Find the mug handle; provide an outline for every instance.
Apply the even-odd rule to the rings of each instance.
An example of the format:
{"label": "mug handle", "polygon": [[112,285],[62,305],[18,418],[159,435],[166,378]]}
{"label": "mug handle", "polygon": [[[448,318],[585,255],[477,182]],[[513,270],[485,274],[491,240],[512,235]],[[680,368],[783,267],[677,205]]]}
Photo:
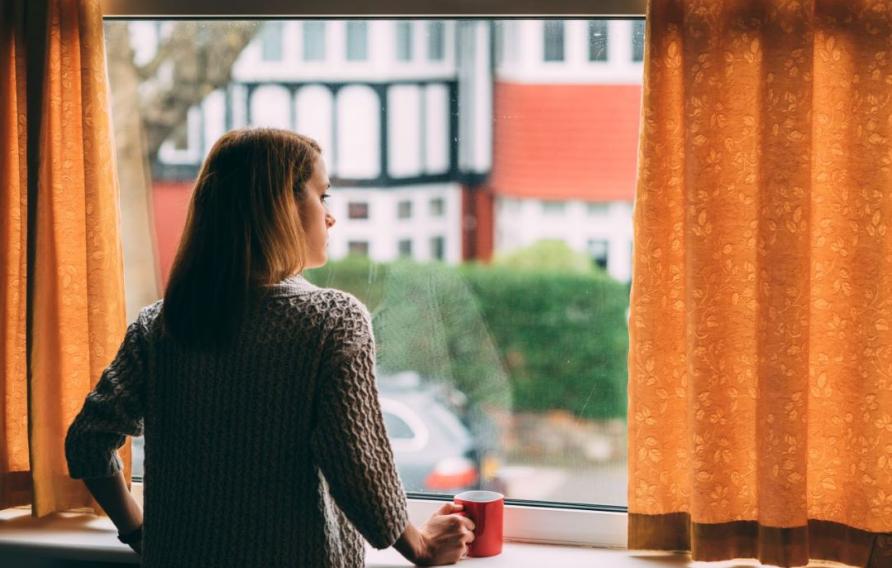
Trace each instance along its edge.
{"label": "mug handle", "polygon": [[[474,520],[475,526],[475,536],[483,533],[485,524],[485,514],[482,519]],[[464,510],[454,513],[453,513],[464,517],[469,518],[467,514],[466,515],[466,510],[462,509]],[[452,502],[456,504],[460,504],[454,501]]]}

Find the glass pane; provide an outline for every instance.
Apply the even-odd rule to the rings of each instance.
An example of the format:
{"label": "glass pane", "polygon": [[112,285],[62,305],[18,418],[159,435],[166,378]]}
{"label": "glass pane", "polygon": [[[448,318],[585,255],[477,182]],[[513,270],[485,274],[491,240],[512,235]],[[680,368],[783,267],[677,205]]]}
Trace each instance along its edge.
{"label": "glass pane", "polygon": [[645,20],[636,20],[632,22],[632,43],[633,53],[632,57],[634,62],[639,62],[643,61],[644,54],[645,32]]}
{"label": "glass pane", "polygon": [[396,53],[398,61],[410,61],[412,58],[412,22],[407,22],[403,21],[396,24]]}
{"label": "glass pane", "polygon": [[[626,397],[627,315],[632,245],[632,211],[639,125],[641,66],[630,60],[585,66],[591,44],[587,30],[636,29],[631,19],[589,27],[585,20],[301,21],[134,21],[106,21],[106,39],[116,127],[129,318],[162,295],[184,225],[192,186],[208,149],[225,131],[254,124],[277,125],[312,136],[319,142],[332,180],[329,207],[337,222],[329,234],[329,264],[306,275],[319,285],[347,290],[369,305],[378,347],[378,383],[394,451],[407,491],[447,494],[469,488],[494,488],[515,499],[614,505],[626,504]],[[281,60],[269,60],[268,29],[281,25]],[[172,38],[192,37],[190,53],[171,52]],[[308,58],[352,61],[350,65],[304,65]],[[451,46],[455,56],[435,60],[434,43]],[[413,54],[413,29],[426,34],[419,58]],[[142,472],[142,440],[134,448],[134,472]],[[490,64],[498,40],[506,60],[500,67]],[[331,48],[344,53],[326,53],[326,35],[332,35]]]}
{"label": "glass pane", "polygon": [[369,210],[368,203],[364,202],[349,202],[348,205],[348,219],[369,219]]}
{"label": "glass pane", "polygon": [[544,60],[547,62],[560,62],[564,60],[564,22],[559,20],[549,20],[544,23]]}
{"label": "glass pane", "polygon": [[363,21],[349,21],[346,26],[347,40],[347,60],[352,61],[363,61],[367,59],[368,27],[368,23]]}
{"label": "glass pane", "polygon": [[588,32],[589,42],[588,57],[590,61],[608,61],[608,21],[604,20],[593,20],[588,22]]}
{"label": "glass pane", "polygon": [[444,23],[441,21],[432,21],[427,23],[428,57],[431,61],[443,61],[445,50],[445,44]]}
{"label": "glass pane", "polygon": [[317,21],[309,21],[303,23],[303,46],[304,60],[309,61],[320,61],[325,59],[325,22]]}
{"label": "glass pane", "polygon": [[281,61],[283,52],[282,46],[283,28],[283,23],[278,21],[266,22],[261,33],[262,59],[265,61]]}

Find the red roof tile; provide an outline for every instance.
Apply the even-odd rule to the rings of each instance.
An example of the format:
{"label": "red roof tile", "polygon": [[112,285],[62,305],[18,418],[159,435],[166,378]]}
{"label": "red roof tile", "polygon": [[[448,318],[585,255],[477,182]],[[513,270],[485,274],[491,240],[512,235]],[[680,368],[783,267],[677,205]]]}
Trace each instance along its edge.
{"label": "red roof tile", "polygon": [[489,184],[497,195],[557,200],[578,199],[589,201],[631,201],[634,196],[641,89],[640,85],[521,84],[496,82],[494,94],[495,121],[493,169]]}

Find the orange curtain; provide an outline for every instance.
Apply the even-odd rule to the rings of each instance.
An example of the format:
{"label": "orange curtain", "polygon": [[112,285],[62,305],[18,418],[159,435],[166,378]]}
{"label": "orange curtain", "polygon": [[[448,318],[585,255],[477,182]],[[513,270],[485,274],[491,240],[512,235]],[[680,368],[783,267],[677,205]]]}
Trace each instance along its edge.
{"label": "orange curtain", "polygon": [[749,557],[780,566],[806,565],[811,557],[879,568],[892,566],[892,290],[892,2],[871,0],[650,0],[648,10],[643,119],[635,216],[635,253],[630,322],[629,493],[629,548],[691,550],[695,561]]}
{"label": "orange curtain", "polygon": [[[28,366],[27,381],[19,367],[3,376],[2,391],[18,405],[12,423],[21,426],[21,399],[28,396],[27,432],[23,428],[2,430],[2,446],[14,452],[17,462],[0,463],[4,479],[14,473],[29,476],[29,497],[35,516],[93,504],[83,484],[68,477],[64,451],[65,432],[106,364],[112,359],[124,333],[125,318],[117,188],[112,147],[100,0],[50,0],[38,3],[13,0],[11,11],[30,17],[39,12],[45,34],[13,35],[15,42],[26,44],[26,55],[41,54],[41,65],[4,66],[3,88],[24,82],[23,69],[27,68],[29,104],[25,113],[19,105],[16,124],[39,123],[38,140],[28,140],[29,168],[24,174],[19,160],[18,186],[5,185],[3,189],[20,187],[24,178],[32,187],[30,227],[13,235],[4,234],[3,248],[18,251],[31,247],[24,286],[20,259],[14,281],[8,271],[2,276],[27,292],[30,306],[26,317]],[[4,312],[3,344],[11,344],[22,353],[21,339],[9,332],[11,317]],[[18,134],[6,121],[0,135],[5,142]],[[15,217],[8,208],[2,211],[3,220],[22,218],[21,207]],[[0,505],[21,504],[15,498]],[[9,169],[3,161],[4,183]]]}
{"label": "orange curtain", "polygon": [[14,10],[12,4],[4,2],[0,7],[0,277],[2,284],[0,291],[0,413],[0,507],[28,503],[30,484],[27,433],[26,337],[26,274],[27,240],[26,110],[24,45],[24,19],[21,13]]}

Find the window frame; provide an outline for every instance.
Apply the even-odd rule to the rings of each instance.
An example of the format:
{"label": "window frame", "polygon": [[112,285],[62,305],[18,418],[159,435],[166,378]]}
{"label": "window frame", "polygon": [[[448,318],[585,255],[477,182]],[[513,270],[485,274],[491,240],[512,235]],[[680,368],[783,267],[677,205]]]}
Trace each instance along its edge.
{"label": "window frame", "polygon": [[[535,0],[524,5],[526,13],[517,13],[517,4],[506,0],[483,0],[470,5],[460,0],[436,0],[422,4],[399,0],[379,0],[374,3],[363,3],[356,0],[331,0],[294,4],[292,0],[265,0],[261,3],[246,3],[241,0],[101,0],[104,17],[108,19],[162,18],[202,18],[221,19],[244,18],[361,18],[365,17],[390,18],[404,17],[423,18],[487,18],[502,19],[506,17],[572,19],[580,17],[638,19],[645,16],[647,0]],[[627,548],[628,507],[506,499],[504,535],[507,540],[564,545]],[[417,522],[428,517],[445,501],[451,501],[453,496],[429,494],[408,493],[410,517]]]}

